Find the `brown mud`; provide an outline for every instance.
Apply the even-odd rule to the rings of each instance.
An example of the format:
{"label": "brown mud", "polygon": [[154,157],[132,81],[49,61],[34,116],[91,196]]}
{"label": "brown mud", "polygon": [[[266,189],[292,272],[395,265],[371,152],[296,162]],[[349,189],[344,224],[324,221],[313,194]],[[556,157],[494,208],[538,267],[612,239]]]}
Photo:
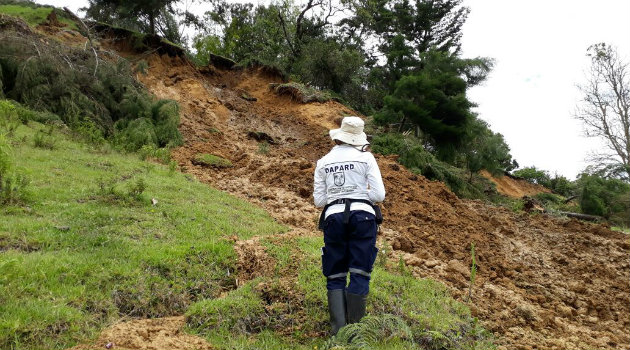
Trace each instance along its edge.
{"label": "brown mud", "polygon": [[185,324],[185,320],[184,316],[177,316],[154,319],[149,319],[135,320],[118,323],[104,330],[96,341],[91,345],[81,345],[73,347],[70,350],[112,349],[121,350],[160,350],[164,349],[175,350],[209,350],[213,348],[206,340],[200,337],[188,334],[183,331]]}
{"label": "brown mud", "polygon": [[[474,314],[497,336],[499,344],[510,349],[548,349],[627,348],[630,344],[630,284],[629,237],[603,226],[540,214],[514,213],[504,208],[490,206],[477,201],[460,200],[442,184],[411,173],[397,163],[394,157],[377,157],[388,193],[383,209],[386,220],[381,235],[420,277],[432,277],[446,284],[456,299],[465,300],[469,284],[470,246],[475,243],[478,272],[470,303]],[[174,151],[174,156],[183,171],[193,174],[203,181],[263,207],[278,221],[311,234],[316,234],[315,224],[319,211],[313,207],[311,198],[312,178],[315,161],[326,153],[331,145],[327,131],[337,125],[342,116],[355,113],[336,102],[302,104],[274,93],[268,86],[280,79],[259,69],[224,71],[211,67],[198,71],[178,58],[152,56],[148,61],[150,68],[148,74],[139,78],[156,96],[178,100],[182,109],[181,129],[186,145]],[[234,166],[225,170],[193,165],[190,160],[198,153],[211,153],[231,160]],[[244,258],[259,255],[251,264],[269,264],[263,248],[253,243],[239,242],[236,250],[249,249],[252,254],[240,254]],[[265,134],[272,142],[265,150],[251,133]]]}
{"label": "brown mud", "polygon": [[493,176],[486,170],[482,170],[480,174],[494,183],[498,192],[506,196],[514,198],[521,198],[525,196],[533,196],[540,193],[550,193],[551,191],[543,186],[530,183],[523,179],[519,179],[508,176],[503,176],[499,177]]}
{"label": "brown mud", "polygon": [[[441,183],[413,174],[397,163],[395,157],[377,156],[387,191],[387,198],[382,207],[386,221],[379,239],[393,246],[392,258],[401,257],[413,270],[414,276],[435,278],[447,285],[456,299],[465,301],[468,293],[471,255],[471,243],[475,245],[478,272],[469,304],[473,312],[497,338],[497,343],[504,349],[615,349],[630,348],[630,237],[603,226],[540,214],[516,213],[479,202],[459,199]],[[286,96],[278,96],[268,86],[281,78],[260,68],[237,70],[221,70],[211,66],[198,70],[183,58],[153,55],[144,58],[150,64],[146,75],[138,75],[139,80],[158,97],[176,100],[181,106],[180,130],[186,143],[172,152],[182,172],[191,173],[202,181],[266,209],[275,219],[291,228],[290,235],[317,235],[316,223],[320,211],[312,205],[312,179],[315,162],[331,148],[328,130],[337,126],[343,116],[357,113],[336,102],[301,104]],[[234,243],[239,259],[240,283],[270,271],[274,262],[256,238]],[[145,344],[126,342],[129,331],[117,332],[115,326],[102,334],[98,341],[114,341],[118,348],[149,349],[154,340],[149,338]],[[220,169],[192,164],[192,160],[197,153],[209,153],[231,160],[233,167]],[[171,319],[183,322],[182,318],[133,321],[146,323],[147,328]],[[187,349],[173,344],[167,335],[160,347]],[[119,51],[124,57],[132,54]]]}

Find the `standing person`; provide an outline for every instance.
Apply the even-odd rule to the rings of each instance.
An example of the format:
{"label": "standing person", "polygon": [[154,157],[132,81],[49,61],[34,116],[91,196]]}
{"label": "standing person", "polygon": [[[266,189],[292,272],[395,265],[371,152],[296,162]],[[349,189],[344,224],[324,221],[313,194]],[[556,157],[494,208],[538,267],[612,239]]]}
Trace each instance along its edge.
{"label": "standing person", "polygon": [[[340,129],[330,130],[330,137],[336,144],[329,153],[318,161],[314,175],[314,202],[317,207],[324,207],[320,221],[320,227],[324,232],[324,241],[325,245],[322,249],[322,270],[327,279],[327,296],[333,336],[345,324],[358,322],[365,314],[366,300],[369,289],[370,275],[378,250],[375,245],[378,225],[382,219],[379,209],[373,203],[384,201],[385,191],[379,168],[373,155],[365,150],[369,144],[364,131],[364,122],[360,117],[352,116],[343,118]],[[346,289],[347,277],[350,273],[350,281]]]}

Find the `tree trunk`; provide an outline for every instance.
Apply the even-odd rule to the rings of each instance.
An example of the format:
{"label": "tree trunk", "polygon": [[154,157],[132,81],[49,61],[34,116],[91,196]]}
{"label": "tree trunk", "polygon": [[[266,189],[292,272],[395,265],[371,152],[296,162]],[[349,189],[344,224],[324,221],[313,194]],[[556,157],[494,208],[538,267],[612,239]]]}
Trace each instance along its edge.
{"label": "tree trunk", "polygon": [[156,35],[155,34],[155,16],[154,11],[151,11],[150,15],[149,13],[150,29],[150,34]]}
{"label": "tree trunk", "polygon": [[603,218],[599,216],[585,214],[569,212],[559,212],[560,214],[565,215],[569,217],[575,218],[588,221],[598,221],[603,220]]}

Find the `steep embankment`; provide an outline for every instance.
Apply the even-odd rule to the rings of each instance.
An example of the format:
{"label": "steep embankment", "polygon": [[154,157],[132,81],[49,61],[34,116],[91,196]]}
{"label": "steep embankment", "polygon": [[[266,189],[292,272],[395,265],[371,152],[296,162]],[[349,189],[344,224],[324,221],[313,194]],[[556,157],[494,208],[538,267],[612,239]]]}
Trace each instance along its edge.
{"label": "steep embankment", "polygon": [[494,183],[498,192],[506,196],[514,198],[521,198],[524,196],[533,196],[540,193],[551,193],[551,191],[543,186],[530,183],[523,179],[520,179],[509,176],[494,177],[487,170],[482,170],[480,174]]}
{"label": "steep embankment", "polygon": [[[455,297],[462,298],[467,293],[471,243],[475,244],[478,266],[471,307],[506,348],[576,348],[617,348],[630,346],[630,288],[627,282],[630,275],[628,236],[599,226],[568,219],[514,212],[473,201],[461,201],[443,185],[412,174],[390,158],[378,157],[388,194],[383,207],[386,220],[381,237],[394,248],[393,256],[401,256],[413,269],[415,275],[433,277],[448,285]],[[279,79],[261,69],[227,71],[209,67],[198,71],[181,58],[153,55],[148,58],[148,74],[139,78],[156,96],[177,100],[182,106],[181,130],[187,143],[173,153],[183,170],[214,186],[235,194],[267,209],[276,219],[305,233],[313,233],[318,212],[310,203],[313,165],[330,147],[327,130],[335,126],[342,115],[354,113],[336,102],[302,104],[283,96],[277,96],[268,86]],[[191,161],[197,153],[211,153],[231,160],[234,167],[221,169],[196,165]],[[258,142],[261,135],[270,145]]]}

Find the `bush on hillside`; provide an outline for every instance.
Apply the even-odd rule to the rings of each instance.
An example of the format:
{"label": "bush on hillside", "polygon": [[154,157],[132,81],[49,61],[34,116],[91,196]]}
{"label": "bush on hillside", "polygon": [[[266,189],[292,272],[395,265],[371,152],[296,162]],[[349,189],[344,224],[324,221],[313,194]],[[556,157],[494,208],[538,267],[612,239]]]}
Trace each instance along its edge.
{"label": "bush on hillside", "polygon": [[488,190],[486,186],[467,181],[469,177],[465,170],[453,166],[439,160],[429,152],[425,150],[419,140],[412,137],[406,137],[400,134],[389,133],[374,135],[371,144],[372,150],[376,153],[385,155],[394,154],[399,155],[398,161],[411,170],[419,173],[429,179],[443,182],[458,196],[464,198],[485,198],[484,191]]}
{"label": "bush on hillside", "polygon": [[179,121],[179,110],[175,101],[156,100],[135,80],[129,62],[123,58],[108,56],[96,58],[93,52],[39,40],[34,34],[7,32],[0,34],[0,66],[2,85],[2,94],[39,112],[46,112],[58,115],[65,124],[76,130],[88,128],[90,132],[97,140],[99,134],[114,141],[120,148],[134,152],[146,144],[161,147],[181,144],[182,138],[177,128]]}
{"label": "bush on hillside", "polygon": [[514,171],[513,175],[517,177],[522,178],[531,183],[543,186],[553,191],[554,193],[568,197],[576,193],[576,185],[565,177],[557,174],[552,177],[549,172],[532,166],[533,167],[527,167]]}
{"label": "bush on hillside", "polygon": [[7,134],[8,128],[13,128],[14,125],[20,125],[17,122],[17,114],[12,106],[4,101],[0,101],[0,205],[7,204],[15,204],[21,201],[25,194],[24,192],[29,182],[28,178],[20,171],[15,168],[12,148],[8,139],[5,135]]}
{"label": "bush on hillside", "polygon": [[581,190],[579,200],[582,212],[586,214],[602,216],[609,220],[615,224],[630,225],[630,184],[617,179],[609,179],[593,174],[582,174],[577,181],[577,185]]}

